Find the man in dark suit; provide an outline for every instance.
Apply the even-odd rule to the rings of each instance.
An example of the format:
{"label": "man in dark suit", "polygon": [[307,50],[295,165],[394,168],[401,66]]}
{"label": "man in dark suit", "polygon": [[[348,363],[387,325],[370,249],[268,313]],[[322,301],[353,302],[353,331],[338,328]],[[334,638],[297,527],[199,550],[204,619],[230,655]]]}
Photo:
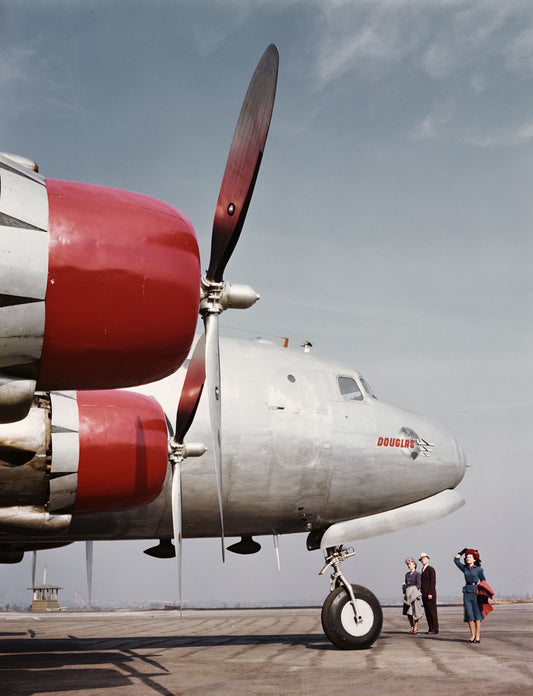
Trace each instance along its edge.
{"label": "man in dark suit", "polygon": [[421,583],[421,587],[422,599],[426,617],[428,624],[428,634],[437,634],[439,631],[437,609],[436,580],[436,573],[434,568],[429,565],[430,556],[424,552],[419,559],[422,564]]}

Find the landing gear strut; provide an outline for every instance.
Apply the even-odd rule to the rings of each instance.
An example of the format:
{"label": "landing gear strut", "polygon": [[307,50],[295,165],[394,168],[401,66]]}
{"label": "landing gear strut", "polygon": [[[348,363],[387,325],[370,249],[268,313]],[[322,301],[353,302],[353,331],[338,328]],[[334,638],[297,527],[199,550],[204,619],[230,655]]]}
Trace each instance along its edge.
{"label": "landing gear strut", "polygon": [[364,649],[370,647],[376,640],[381,630],[383,618],[381,607],[378,600],[373,593],[363,586],[348,583],[340,569],[340,564],[348,558],[355,555],[354,549],[346,549],[341,546],[327,548],[325,554],[325,564],[319,574],[324,574],[327,568],[331,567],[333,571],[330,578],[331,590],[323,605],[321,617],[323,630],[328,638],[336,647],[346,650]]}

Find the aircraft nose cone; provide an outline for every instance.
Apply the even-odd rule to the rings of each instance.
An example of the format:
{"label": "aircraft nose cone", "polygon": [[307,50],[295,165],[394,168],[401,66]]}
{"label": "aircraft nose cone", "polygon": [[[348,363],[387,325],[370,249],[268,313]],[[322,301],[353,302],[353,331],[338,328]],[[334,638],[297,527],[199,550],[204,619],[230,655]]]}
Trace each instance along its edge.
{"label": "aircraft nose cone", "polygon": [[467,465],[465,452],[459,443],[452,437],[455,449],[456,455],[456,460],[457,480],[455,485],[458,485],[464,477]]}

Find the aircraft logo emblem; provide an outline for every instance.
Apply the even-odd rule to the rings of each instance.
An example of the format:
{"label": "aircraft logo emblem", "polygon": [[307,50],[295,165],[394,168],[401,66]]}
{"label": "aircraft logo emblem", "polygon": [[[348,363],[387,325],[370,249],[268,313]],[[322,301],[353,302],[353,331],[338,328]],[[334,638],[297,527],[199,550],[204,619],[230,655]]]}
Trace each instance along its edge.
{"label": "aircraft logo emblem", "polygon": [[404,455],[414,460],[419,456],[429,457],[436,445],[422,438],[413,430],[403,426],[396,437],[392,437],[378,436],[376,447],[388,447],[399,448]]}

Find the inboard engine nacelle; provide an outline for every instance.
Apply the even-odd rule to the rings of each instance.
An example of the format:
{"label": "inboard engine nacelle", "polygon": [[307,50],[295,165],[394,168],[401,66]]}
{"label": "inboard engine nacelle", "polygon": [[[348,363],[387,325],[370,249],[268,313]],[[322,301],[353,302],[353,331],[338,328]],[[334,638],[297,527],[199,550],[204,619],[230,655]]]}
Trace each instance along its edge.
{"label": "inboard engine nacelle", "polygon": [[156,399],[128,391],[104,390],[98,391],[66,392],[37,395],[26,418],[14,424],[0,425],[0,531],[23,534],[60,532],[67,530],[72,514],[128,510],[147,504],[158,496],[165,482],[168,460],[168,435],[164,414]]}

